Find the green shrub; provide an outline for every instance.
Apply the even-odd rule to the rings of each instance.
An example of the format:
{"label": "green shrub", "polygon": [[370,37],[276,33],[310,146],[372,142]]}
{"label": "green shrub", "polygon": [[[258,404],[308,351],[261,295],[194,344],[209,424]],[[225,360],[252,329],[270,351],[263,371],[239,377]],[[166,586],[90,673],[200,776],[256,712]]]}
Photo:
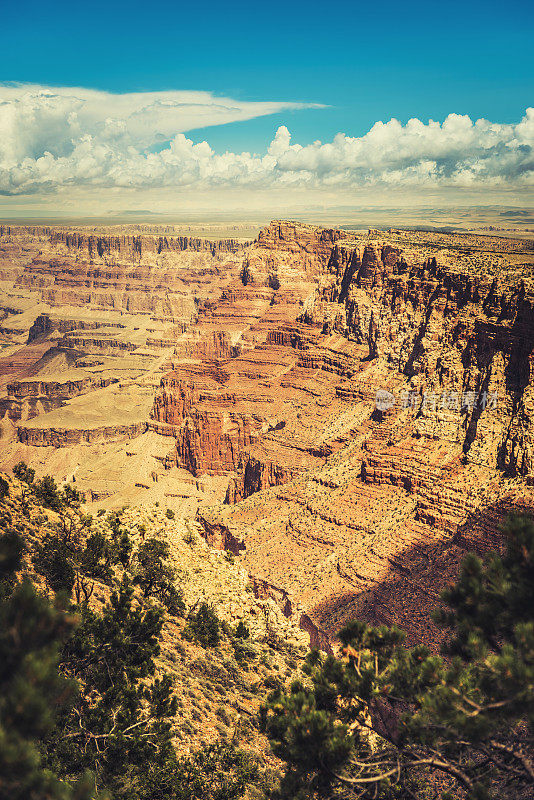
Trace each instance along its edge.
{"label": "green shrub", "polygon": [[205,647],[214,647],[218,645],[220,640],[220,622],[213,608],[205,602],[202,602],[197,610],[190,612],[186,628],[184,630],[184,636],[191,639]]}
{"label": "green shrub", "polygon": [[245,639],[249,638],[250,633],[248,628],[242,620],[240,620],[236,628],[235,632],[235,636],[241,638]]}
{"label": "green shrub", "polygon": [[253,661],[257,658],[257,652],[250,644],[240,639],[233,641],[234,656],[237,662],[242,666],[244,666]]}
{"label": "green shrub", "polygon": [[36,498],[44,506],[56,511],[60,511],[63,506],[63,501],[54,478],[50,475],[46,475],[40,480],[33,484],[33,491]]}
{"label": "green shrub", "polygon": [[129,565],[133,546],[129,535],[127,531],[123,530],[120,535],[118,542],[116,544],[116,553],[118,561],[121,563],[124,569]]}
{"label": "green shrub", "polygon": [[42,760],[42,743],[52,730],[58,714],[67,710],[74,701],[76,690],[75,684],[61,675],[58,669],[58,650],[62,643],[72,632],[75,622],[74,617],[65,613],[63,609],[53,607],[48,600],[37,592],[28,577],[19,583],[15,574],[22,567],[21,558],[24,547],[21,538],[12,532],[0,537],[0,685],[0,796],[6,800],[70,800],[94,797],[90,780],[84,780],[75,788],[59,779],[55,770],[48,769]]}
{"label": "green shrub", "polygon": [[192,531],[188,528],[186,533],[183,538],[184,542],[189,545],[192,546],[196,543],[196,537],[193,531]]}
{"label": "green shrub", "polygon": [[80,609],[81,623],[62,651],[62,666],[66,673],[79,681],[80,693],[72,712],[62,716],[45,745],[48,763],[58,764],[60,776],[76,776],[88,769],[94,773],[103,796],[119,800],[144,800],[167,797],[168,779],[176,769],[176,759],[172,744],[172,725],[176,711],[170,674],[155,677],[156,666],[154,659],[159,653],[163,616],[159,609],[141,606],[134,598],[134,590],[125,575],[118,589],[99,613],[83,605]]}
{"label": "green shrub", "polygon": [[281,679],[277,676],[273,675],[267,675],[264,679],[264,684],[266,688],[271,689],[277,689],[281,687],[282,683]]}
{"label": "green shrub", "polygon": [[254,756],[239,749],[233,743],[219,742],[215,744],[206,745],[199,751],[180,761],[177,775],[178,783],[177,800],[236,800],[244,796],[247,785],[255,783],[258,779],[259,771],[257,761]]}
{"label": "green shrub", "polygon": [[16,478],[25,483],[29,485],[33,483],[35,476],[35,471],[33,468],[29,467],[23,462],[21,461],[14,466],[12,471]]}
{"label": "green shrub", "polygon": [[80,556],[80,569],[84,574],[109,584],[112,578],[111,565],[113,551],[110,543],[106,537],[100,533],[93,533],[87,538],[86,545]]}
{"label": "green shrub", "polygon": [[44,577],[54,592],[67,591],[70,595],[75,582],[75,571],[71,563],[72,552],[68,545],[59,537],[48,533],[36,549],[32,559],[35,570]]}
{"label": "green shrub", "polygon": [[165,561],[169,556],[169,543],[151,537],[139,547],[136,556],[136,567],[134,573],[134,584],[139,585],[146,597],[156,597],[166,606],[168,611],[173,614],[183,614],[185,607],[181,594],[173,583],[176,577],[175,570]]}
{"label": "green shrub", "polygon": [[280,281],[278,277],[279,276],[274,273],[270,273],[272,274],[269,274],[268,283],[269,287],[276,291],[280,289]]}
{"label": "green shrub", "polygon": [[73,507],[78,507],[82,499],[82,494],[67,483],[63,488],[61,494],[61,498],[64,504]]}

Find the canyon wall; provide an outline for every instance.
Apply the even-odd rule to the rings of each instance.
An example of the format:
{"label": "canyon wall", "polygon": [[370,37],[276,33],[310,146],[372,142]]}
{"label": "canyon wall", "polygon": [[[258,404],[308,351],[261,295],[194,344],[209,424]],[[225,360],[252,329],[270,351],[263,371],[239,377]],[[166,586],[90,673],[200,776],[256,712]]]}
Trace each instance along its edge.
{"label": "canyon wall", "polygon": [[[440,636],[429,621],[428,610],[438,602],[440,586],[453,576],[467,547],[483,552],[500,542],[499,527],[510,509],[532,509],[532,353],[534,348],[531,285],[523,265],[534,261],[530,242],[500,242],[441,235],[373,232],[359,236],[302,229],[290,223],[272,223],[246,253],[244,291],[268,285],[270,274],[285,274],[270,301],[284,303],[283,294],[313,276],[313,282],[290,312],[269,321],[268,312],[248,330],[248,348],[231,358],[216,360],[223,379],[214,376],[208,392],[204,383],[209,361],[199,358],[194,369],[178,360],[173,369],[189,376],[187,404],[177,393],[180,415],[173,417],[173,387],[163,381],[153,411],[175,437],[177,462],[193,470],[233,470],[224,504],[202,513],[202,525],[218,530],[219,541],[239,542],[250,573],[294,593],[314,624],[333,633],[345,618],[356,613],[376,622],[401,622],[413,640],[422,632],[437,644]],[[255,419],[254,436],[245,436],[235,420]],[[216,442],[226,440],[223,459],[210,442],[210,429]],[[190,457],[193,441],[207,458]]]}
{"label": "canyon wall", "polygon": [[[209,544],[235,553],[262,592],[299,615],[299,623],[321,647],[351,615],[406,628],[410,642],[423,636],[437,648],[440,635],[428,618],[443,585],[453,579],[466,549],[484,552],[503,543],[500,526],[509,512],[531,513],[534,506],[533,374],[534,328],[534,250],[527,240],[395,230],[360,233],[274,220],[253,242],[196,240],[185,236],[34,229],[0,231],[1,267],[12,277],[3,302],[2,333],[8,350],[0,361],[6,450],[13,461],[22,452],[42,463],[81,470],[81,452],[92,454],[82,484],[91,497],[109,498],[124,474],[129,476],[128,503],[143,497],[174,498],[183,515],[195,515]],[[113,442],[113,479],[105,456]],[[91,471],[98,462],[98,483]]]}
{"label": "canyon wall", "polygon": [[221,253],[236,253],[246,245],[238,240],[231,239],[211,240],[183,236],[123,235],[88,235],[75,232],[59,231],[50,231],[50,241],[52,245],[64,245],[67,250],[77,250],[86,251],[89,258],[96,259],[111,255],[115,252],[122,255],[141,258],[147,254],[160,254],[166,251],[173,252],[182,252],[188,250],[199,252],[208,252],[214,256]]}

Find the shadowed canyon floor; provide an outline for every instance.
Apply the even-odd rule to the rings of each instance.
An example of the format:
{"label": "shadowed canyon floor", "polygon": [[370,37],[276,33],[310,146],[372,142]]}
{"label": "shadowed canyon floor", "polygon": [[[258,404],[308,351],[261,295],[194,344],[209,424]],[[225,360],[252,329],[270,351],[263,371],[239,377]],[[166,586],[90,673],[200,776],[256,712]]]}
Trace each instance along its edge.
{"label": "shadowed canyon floor", "polygon": [[534,243],[525,239],[403,231],[355,233],[288,222],[272,222],[254,240],[200,239],[169,233],[0,226],[1,396],[0,467],[7,470],[20,459],[61,481],[69,479],[84,493],[89,509],[163,503],[185,520],[195,520],[211,546],[232,551],[255,582],[257,595],[271,596],[290,615],[298,608],[301,627],[322,646],[346,618],[358,614],[373,622],[400,623],[412,639],[440,640],[427,619],[442,586],[455,575],[461,555],[468,549],[483,551],[500,544],[499,524],[508,511],[534,509]]}

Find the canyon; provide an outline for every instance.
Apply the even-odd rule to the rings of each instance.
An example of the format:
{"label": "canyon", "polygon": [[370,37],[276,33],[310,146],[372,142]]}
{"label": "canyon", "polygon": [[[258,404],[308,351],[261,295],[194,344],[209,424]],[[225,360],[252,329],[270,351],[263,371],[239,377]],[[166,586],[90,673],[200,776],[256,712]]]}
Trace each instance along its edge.
{"label": "canyon", "polygon": [[520,238],[398,230],[348,231],[275,220],[252,239],[198,239],[168,228],[159,233],[30,226],[0,226],[0,468],[7,471],[20,460],[61,482],[70,480],[84,496],[88,510],[164,505],[195,528],[213,548],[231,552],[251,579],[257,598],[269,597],[309,635],[311,644],[328,650],[341,624],[352,616],[405,628],[410,642],[423,638],[437,646],[441,637],[428,616],[466,551],[485,552],[502,544],[501,524],[509,512],[533,513],[534,502],[534,242]]}

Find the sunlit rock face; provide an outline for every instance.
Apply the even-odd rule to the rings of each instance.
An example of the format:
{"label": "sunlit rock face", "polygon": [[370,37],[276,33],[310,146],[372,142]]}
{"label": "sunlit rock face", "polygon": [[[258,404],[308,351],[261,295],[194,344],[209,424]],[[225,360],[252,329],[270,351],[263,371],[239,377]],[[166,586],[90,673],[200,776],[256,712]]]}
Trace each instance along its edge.
{"label": "sunlit rock face", "polygon": [[0,360],[3,466],[24,458],[61,479],[73,475],[87,496],[110,505],[154,500],[171,503],[184,518],[197,516],[208,540],[237,554],[256,583],[299,608],[314,636],[333,635],[341,622],[356,613],[376,622],[400,622],[413,640],[423,635],[437,645],[439,638],[427,615],[467,548],[483,550],[500,545],[499,525],[509,509],[531,510],[534,478],[533,400],[534,293],[530,278],[534,252],[528,240],[400,231],[356,233],[276,220],[264,228],[254,241],[198,239],[171,233],[94,232],[37,228],[0,230],[4,354]]}

